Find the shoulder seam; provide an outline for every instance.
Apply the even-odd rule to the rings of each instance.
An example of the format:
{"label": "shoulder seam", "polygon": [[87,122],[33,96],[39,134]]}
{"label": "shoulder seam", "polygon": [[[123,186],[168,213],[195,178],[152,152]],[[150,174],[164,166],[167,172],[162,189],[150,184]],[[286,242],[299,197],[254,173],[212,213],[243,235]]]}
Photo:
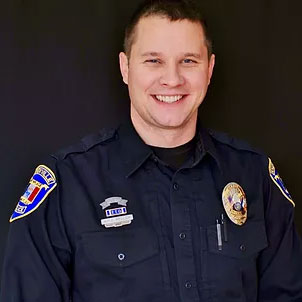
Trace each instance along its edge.
{"label": "shoulder seam", "polygon": [[101,130],[97,133],[89,135],[84,137],[77,143],[57,152],[58,153],[51,154],[52,157],[58,160],[62,160],[66,159],[69,155],[74,154],[79,154],[87,152],[94,147],[101,144],[109,142],[113,138],[115,137],[116,129],[112,128],[106,129],[106,128]]}
{"label": "shoulder seam", "polygon": [[[253,147],[247,142],[243,140],[233,137],[226,133],[220,132],[218,132],[212,129],[208,129],[208,131],[210,135],[214,140],[226,145],[234,149],[250,152],[260,155],[264,155],[266,154],[262,151],[258,149]],[[219,138],[218,136],[219,134],[225,136],[225,139]]]}

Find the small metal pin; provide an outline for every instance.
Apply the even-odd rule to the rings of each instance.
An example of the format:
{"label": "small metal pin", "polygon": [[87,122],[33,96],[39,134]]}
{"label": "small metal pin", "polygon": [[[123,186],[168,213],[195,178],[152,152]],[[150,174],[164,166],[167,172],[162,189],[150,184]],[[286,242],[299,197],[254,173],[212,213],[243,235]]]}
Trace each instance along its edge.
{"label": "small metal pin", "polygon": [[221,228],[221,224],[220,224],[218,219],[216,220],[217,236],[218,250],[222,250],[222,237]]}

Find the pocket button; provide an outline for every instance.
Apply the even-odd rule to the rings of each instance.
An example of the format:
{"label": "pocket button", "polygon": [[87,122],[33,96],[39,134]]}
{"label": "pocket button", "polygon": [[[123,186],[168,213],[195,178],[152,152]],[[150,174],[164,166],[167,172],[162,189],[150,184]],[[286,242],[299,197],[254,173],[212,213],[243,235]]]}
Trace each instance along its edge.
{"label": "pocket button", "polygon": [[239,247],[242,252],[245,252],[246,250],[246,246],[243,244],[241,244],[240,247]]}
{"label": "pocket button", "polygon": [[118,258],[121,262],[122,261],[125,259],[125,254],[121,253],[118,254]]}

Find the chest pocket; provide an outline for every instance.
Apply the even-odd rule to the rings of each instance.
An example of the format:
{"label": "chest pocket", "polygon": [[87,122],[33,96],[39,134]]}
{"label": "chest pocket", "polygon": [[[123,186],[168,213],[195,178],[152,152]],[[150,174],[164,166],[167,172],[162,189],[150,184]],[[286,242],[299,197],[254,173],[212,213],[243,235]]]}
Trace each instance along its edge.
{"label": "chest pocket", "polygon": [[219,251],[216,225],[201,230],[203,251],[202,255],[203,273],[203,278],[212,289],[212,295],[217,298],[212,301],[222,301],[226,302],[233,301],[248,302],[257,301],[257,284],[258,280],[257,267],[257,258],[261,251],[268,246],[264,221],[256,222],[247,221],[242,227],[229,222],[227,226],[228,239],[226,243],[223,239],[222,249]]}
{"label": "chest pocket", "polygon": [[[218,249],[217,229],[215,224],[207,229],[208,247],[209,251],[212,253],[229,257],[242,259],[252,257],[256,257],[261,250],[267,246],[267,242],[265,226],[263,222],[253,222],[247,223],[242,226],[238,226],[230,222],[228,222],[227,229],[228,241],[226,242],[222,240],[223,243],[222,250]],[[223,228],[221,230],[223,233]]]}
{"label": "chest pocket", "polygon": [[74,263],[74,287],[85,294],[86,300],[92,302],[99,301],[100,293],[102,294],[102,301],[113,302],[146,301],[158,301],[162,295],[163,283],[161,276],[162,270],[159,254],[159,249],[157,235],[151,228],[128,229],[130,228],[120,228],[104,230],[98,232],[93,232],[82,234],[78,243]]}
{"label": "chest pocket", "polygon": [[87,233],[82,235],[81,240],[82,245],[84,248],[84,252],[89,260],[98,265],[108,267],[126,267],[134,265],[154,256],[158,253],[158,245],[156,236],[152,231],[146,228],[141,229],[131,230],[119,230]]}

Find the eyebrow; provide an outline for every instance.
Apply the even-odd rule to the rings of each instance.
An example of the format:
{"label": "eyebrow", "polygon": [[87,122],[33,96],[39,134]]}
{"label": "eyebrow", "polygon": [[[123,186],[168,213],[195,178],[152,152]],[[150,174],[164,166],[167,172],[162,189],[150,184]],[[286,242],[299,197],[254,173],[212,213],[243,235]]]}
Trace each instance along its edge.
{"label": "eyebrow", "polygon": [[163,54],[156,52],[151,52],[153,51],[149,52],[146,52],[141,55],[143,57],[152,56],[153,57],[157,57],[162,55]]}
{"label": "eyebrow", "polygon": [[198,53],[185,53],[184,56],[187,57],[193,57],[197,59],[201,59],[201,55]]}
{"label": "eyebrow", "polygon": [[[141,55],[142,57],[146,57],[150,56],[154,57],[158,57],[162,56],[162,53],[156,52],[150,51],[152,52],[146,52]],[[193,53],[189,52],[188,53],[184,53],[183,56],[186,57],[193,57],[197,59],[201,59],[201,55],[197,53]]]}

